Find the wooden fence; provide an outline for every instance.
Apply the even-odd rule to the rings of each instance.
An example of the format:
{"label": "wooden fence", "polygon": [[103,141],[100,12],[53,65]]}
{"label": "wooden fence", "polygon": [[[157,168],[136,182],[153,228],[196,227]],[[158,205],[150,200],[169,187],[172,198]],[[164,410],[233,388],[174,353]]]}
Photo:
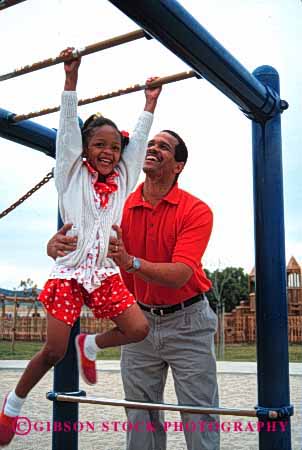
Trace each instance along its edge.
{"label": "wooden fence", "polygon": [[[231,314],[226,314],[225,321],[225,344],[242,343],[256,343],[256,318],[254,314],[249,314],[239,315],[235,317]],[[288,316],[288,337],[289,343],[294,344],[302,343],[302,316]]]}
{"label": "wooden fence", "polygon": [[[46,317],[17,317],[15,327],[13,325],[13,319],[5,318],[0,318],[0,340],[7,340],[11,341],[13,338],[13,334],[15,340],[24,341],[46,341]],[[100,333],[112,328],[113,322],[106,320],[97,320],[91,317],[81,317],[81,332],[92,334],[95,333]]]}
{"label": "wooden fence", "polygon": [[[45,341],[46,337],[46,318],[40,317],[16,317],[15,328],[13,318],[8,318],[0,317],[0,340],[13,340],[11,339],[22,341]],[[254,343],[256,340],[256,320],[255,315],[251,314],[238,315],[236,319],[230,314],[226,314],[225,321],[225,344],[238,343]],[[87,333],[100,333],[112,328],[113,322],[106,320],[97,320],[92,317],[81,317],[81,331]],[[289,343],[302,343],[302,316],[289,316]]]}

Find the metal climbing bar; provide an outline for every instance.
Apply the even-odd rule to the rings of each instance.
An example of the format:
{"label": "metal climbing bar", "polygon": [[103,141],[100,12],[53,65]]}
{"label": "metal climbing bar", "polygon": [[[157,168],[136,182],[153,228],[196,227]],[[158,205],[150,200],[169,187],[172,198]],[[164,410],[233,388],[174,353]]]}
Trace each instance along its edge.
{"label": "metal climbing bar", "polygon": [[[105,94],[101,94],[94,97],[79,100],[78,105],[81,106],[86,105],[91,103],[108,99],[120,96],[139,91],[143,90],[147,87],[146,83],[141,85],[137,84],[132,86]],[[168,76],[160,78],[153,82],[148,85],[152,87],[155,87],[179,81],[190,78],[196,77],[196,73],[192,71],[187,72],[183,72]],[[26,114],[18,115],[12,115],[11,120],[15,123],[34,118],[56,112],[60,110],[60,106],[55,106],[57,107],[47,108],[39,111]]]}
{"label": "metal climbing bar", "polygon": [[[24,119],[29,119],[28,115],[18,116],[11,112],[4,109],[0,108],[0,137],[1,137],[28,147],[33,148],[44,153],[49,156],[55,157],[55,148],[56,130],[48,128],[29,120]],[[156,86],[161,83],[164,84],[182,80],[188,78],[194,77],[197,75],[192,71],[188,72],[184,72],[161,78],[150,85]],[[94,99],[87,99],[87,103],[126,94],[131,92],[135,92],[144,89],[146,85],[136,85],[136,86],[96,97]],[[57,109],[44,112],[46,114],[60,110],[58,107]]]}
{"label": "metal climbing bar", "polygon": [[0,0],[0,11],[7,8],[18,4],[27,0]]}
{"label": "metal climbing bar", "polygon": [[48,392],[46,395],[47,399],[56,402],[78,403],[93,404],[118,407],[118,406],[131,409],[139,409],[171,411],[175,411],[187,413],[200,414],[207,414],[228,415],[250,417],[257,417],[268,418],[272,420],[288,417],[293,414],[293,407],[275,408],[269,408],[257,407],[253,409],[227,408],[216,408],[210,407],[192,406],[173,404],[159,403],[143,402],[124,400],[111,399],[107,398],[90,396],[86,396],[85,391],[79,391],[77,392],[66,393],[60,392]]}
{"label": "metal climbing bar", "polygon": [[119,406],[131,409],[165,410],[166,411],[177,411],[186,413],[203,414],[211,414],[232,415],[239,416],[256,417],[257,413],[255,409],[251,410],[243,409],[213,408],[194,406],[188,406],[172,404],[141,402],[94,397],[92,396],[80,396],[57,393],[48,393],[46,397],[50,400],[61,402],[94,404],[110,406]]}
{"label": "metal climbing bar", "polygon": [[0,75],[0,81],[4,81],[10,79],[39,70],[56,65],[65,61],[72,60],[73,57],[79,57],[107,49],[145,37],[151,39],[144,31],[140,29],[129,33],[121,35],[102,41],[89,45],[81,49],[74,50],[73,55],[69,58],[58,56],[54,58],[49,58],[20,68],[6,74]]}
{"label": "metal climbing bar", "polygon": [[108,0],[186,63],[196,72],[206,79],[233,101],[243,110],[248,117],[260,121],[265,121],[280,112],[288,106],[286,102],[280,100],[279,94],[263,84],[245,68],[187,11],[175,0],[140,0],[138,8],[138,0]]}

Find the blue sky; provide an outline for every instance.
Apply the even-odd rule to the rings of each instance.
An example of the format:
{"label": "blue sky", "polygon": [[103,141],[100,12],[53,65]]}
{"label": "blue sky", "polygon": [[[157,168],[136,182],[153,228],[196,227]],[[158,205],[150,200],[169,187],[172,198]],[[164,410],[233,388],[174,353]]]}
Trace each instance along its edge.
{"label": "blue sky", "polygon": [[[209,203],[214,212],[214,230],[204,260],[208,268],[227,265],[240,266],[249,271],[254,263],[252,181],[251,124],[234,104],[204,80],[191,79],[164,87],[158,106],[151,135],[164,128],[174,129],[183,137],[189,147],[189,161],[180,179],[180,186]],[[290,107],[282,116],[285,215],[286,231],[286,259],[293,255],[302,263],[301,217],[302,191],[301,184],[302,162],[301,154],[302,134],[302,66],[301,62],[302,22],[302,3],[297,0],[204,0],[181,0],[182,5],[250,71],[263,64],[273,65],[279,72],[281,80],[281,97],[289,101]],[[54,0],[50,2],[30,0],[0,12],[0,39],[7,44],[1,49],[1,74],[48,57],[54,57],[64,48],[70,45],[80,47],[137,29],[136,25],[106,0],[90,0],[88,9],[87,2],[67,0]],[[0,221],[0,286],[4,288],[16,288],[21,279],[32,278],[41,288],[53,264],[45,252],[47,240],[56,231],[57,197],[52,180],[47,185],[14,211]],[[186,65],[156,41],[139,40],[135,42],[83,58],[78,83],[79,99],[142,82],[149,76],[163,76],[189,69]],[[4,209],[37,183],[54,166],[54,160],[32,149],[1,139],[0,210]],[[59,104],[64,77],[63,69],[61,65],[0,83],[1,107],[17,114]],[[99,111],[115,120],[121,129],[131,130],[143,105],[143,92],[80,107],[79,114],[84,119],[95,111]],[[58,114],[52,114],[35,120],[43,125],[56,128],[58,124]]]}

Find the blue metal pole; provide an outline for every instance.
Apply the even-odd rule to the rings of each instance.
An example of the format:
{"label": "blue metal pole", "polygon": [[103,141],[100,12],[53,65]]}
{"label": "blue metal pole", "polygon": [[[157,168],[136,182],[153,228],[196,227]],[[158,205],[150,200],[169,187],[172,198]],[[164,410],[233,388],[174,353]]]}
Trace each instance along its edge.
{"label": "blue metal pole", "polygon": [[51,157],[55,157],[56,130],[47,128],[29,120],[18,123],[13,123],[12,118],[14,114],[6,110],[0,108],[0,137],[4,138],[40,151]]}
{"label": "blue metal pole", "polygon": [[[78,450],[78,434],[77,430],[78,418],[78,403],[67,403],[53,402],[53,421],[52,444],[52,450]],[[79,390],[79,376],[77,364],[75,347],[74,343],[75,337],[80,331],[80,320],[78,319],[72,329],[66,354],[63,360],[54,367],[53,390],[56,392],[75,392]]]}
{"label": "blue metal pole", "polygon": [[18,4],[27,0],[0,0],[0,11],[4,9]]}
{"label": "blue metal pole", "polygon": [[238,105],[248,116],[262,120],[267,119],[286,107],[286,104],[281,101],[277,93],[264,86],[248,71],[215,39],[176,0],[119,0],[108,0],[186,63],[196,72],[206,79]]}
{"label": "blue metal pole", "polygon": [[[254,213],[255,241],[257,346],[258,376],[258,405],[266,407],[283,407],[288,406],[290,401],[289,392],[288,330],[285,251],[282,163],[281,126],[280,113],[264,124],[253,122],[252,128],[253,134]],[[286,418],[281,421],[286,431],[282,431],[282,426],[269,421],[264,421],[265,425],[259,435],[260,450],[291,450],[291,442],[290,419]],[[279,75],[273,67],[263,66],[255,69],[254,74],[257,79],[274,90],[279,94]],[[274,426],[276,426],[276,431],[272,432]],[[266,432],[268,426],[272,430]]]}
{"label": "blue metal pole", "polygon": [[[67,403],[53,402],[53,421],[52,444],[52,450],[78,450],[78,434],[77,430],[78,416],[78,412],[79,408],[77,403]],[[54,367],[53,391],[57,392],[75,392],[79,390],[79,374],[76,355],[75,344],[75,337],[80,331],[80,319],[78,319],[73,327],[71,331],[67,352],[63,360]],[[59,213],[58,216],[58,228],[60,228],[63,224]],[[68,424],[66,428],[63,423]]]}

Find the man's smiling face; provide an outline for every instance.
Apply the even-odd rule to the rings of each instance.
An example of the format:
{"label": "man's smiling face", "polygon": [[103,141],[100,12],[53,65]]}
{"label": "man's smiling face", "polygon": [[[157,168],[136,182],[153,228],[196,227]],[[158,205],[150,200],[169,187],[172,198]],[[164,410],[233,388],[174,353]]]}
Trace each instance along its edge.
{"label": "man's smiling face", "polygon": [[175,175],[181,171],[182,167],[180,169],[179,165],[183,163],[178,163],[175,159],[175,148],[178,144],[178,140],[173,136],[166,132],[161,132],[156,135],[148,142],[146,156],[143,168],[143,170],[146,174],[151,176],[154,175],[160,177],[170,178],[174,179]]}

